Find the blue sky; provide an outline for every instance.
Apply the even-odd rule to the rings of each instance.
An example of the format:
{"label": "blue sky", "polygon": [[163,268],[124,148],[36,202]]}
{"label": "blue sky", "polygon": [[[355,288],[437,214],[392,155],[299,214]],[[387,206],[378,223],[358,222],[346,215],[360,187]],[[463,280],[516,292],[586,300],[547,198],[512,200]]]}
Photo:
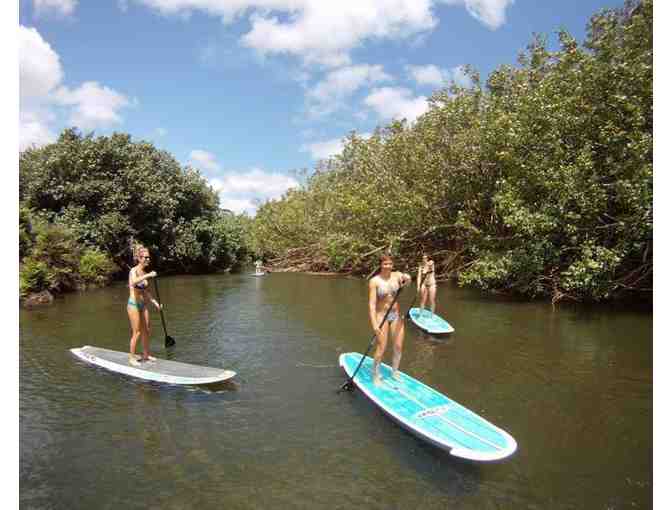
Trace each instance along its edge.
{"label": "blue sky", "polygon": [[219,192],[221,206],[254,214],[256,202],[278,197],[297,182],[294,171],[313,168],[317,160],[338,152],[341,138],[353,129],[364,135],[396,118],[407,117],[411,122],[427,108],[426,99],[450,79],[462,80],[461,65],[470,64],[485,77],[501,64],[515,64],[518,53],[529,43],[534,32],[546,34],[553,47],[557,46],[556,30],[563,27],[582,42],[589,17],[602,8],[621,7],[623,1],[597,0],[377,0],[19,0],[20,148],[52,142],[63,128],[71,125],[103,135],[121,130],[171,152],[181,164],[197,167]]}

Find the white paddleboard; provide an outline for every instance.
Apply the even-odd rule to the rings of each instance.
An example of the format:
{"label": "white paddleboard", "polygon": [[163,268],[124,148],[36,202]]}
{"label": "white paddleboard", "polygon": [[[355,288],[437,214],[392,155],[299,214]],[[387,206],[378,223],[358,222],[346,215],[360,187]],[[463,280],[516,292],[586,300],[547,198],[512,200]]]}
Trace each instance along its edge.
{"label": "white paddleboard", "polygon": [[209,384],[228,380],[236,375],[234,371],[185,363],[162,359],[158,359],[147,361],[134,365],[129,362],[129,353],[89,346],[69,349],[75,356],[88,363],[105,368],[111,371],[147,380],[176,384],[190,385]]}

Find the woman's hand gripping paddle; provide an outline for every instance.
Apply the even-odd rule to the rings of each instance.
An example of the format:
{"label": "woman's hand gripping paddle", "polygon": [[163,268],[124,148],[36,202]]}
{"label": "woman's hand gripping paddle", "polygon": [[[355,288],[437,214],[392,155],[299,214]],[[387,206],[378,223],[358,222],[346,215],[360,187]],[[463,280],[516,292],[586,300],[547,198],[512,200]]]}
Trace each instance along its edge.
{"label": "woman's hand gripping paddle", "polygon": [[[342,391],[352,391],[354,388],[353,380],[362,365],[364,360],[368,354],[372,347],[377,336],[375,332],[370,341],[366,351],[352,375],[339,389],[336,393],[340,393]],[[392,308],[396,302],[403,288],[401,285],[399,289],[398,289],[392,302],[388,308],[380,324],[379,325],[378,329],[382,328]]]}
{"label": "woman's hand gripping paddle", "polygon": [[176,344],[175,340],[170,336],[168,334],[166,328],[165,320],[158,286],[157,278],[155,276],[154,280],[154,284],[157,297],[157,302],[158,300],[160,306],[159,309],[162,323],[165,336],[165,347],[167,348],[175,346]]}

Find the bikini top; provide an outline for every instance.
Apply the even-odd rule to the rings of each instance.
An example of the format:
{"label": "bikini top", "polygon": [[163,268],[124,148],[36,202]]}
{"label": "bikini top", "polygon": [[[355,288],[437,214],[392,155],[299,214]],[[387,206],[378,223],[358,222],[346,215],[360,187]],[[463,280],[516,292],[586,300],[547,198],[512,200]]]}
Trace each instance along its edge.
{"label": "bikini top", "polygon": [[433,273],[434,271],[434,263],[433,261],[429,261],[425,264],[420,263],[422,274],[426,274]]}
{"label": "bikini top", "polygon": [[[140,282],[131,286],[135,288],[136,289],[140,290],[144,290],[147,288],[148,284],[147,280],[144,280]],[[134,270],[132,269],[130,273],[131,277],[134,274]]]}
{"label": "bikini top", "polygon": [[399,283],[397,279],[390,277],[387,281],[378,276],[376,284],[376,290],[378,298],[382,298],[389,295],[392,295],[398,291],[399,287]]}

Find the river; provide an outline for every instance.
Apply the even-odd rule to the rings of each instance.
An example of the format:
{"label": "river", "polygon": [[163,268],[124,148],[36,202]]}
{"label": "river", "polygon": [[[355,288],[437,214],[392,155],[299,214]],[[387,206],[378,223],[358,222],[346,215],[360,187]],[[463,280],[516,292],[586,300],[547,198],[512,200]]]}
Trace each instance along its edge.
{"label": "river", "polygon": [[[336,360],[341,352],[365,351],[372,333],[368,324],[365,281],[350,278],[274,273],[257,279],[246,274],[166,277],[159,280],[168,331],[178,344],[166,354],[159,313],[152,311],[152,347],[157,357],[236,370],[234,381],[209,387],[184,387],[139,381],[84,364],[69,353],[70,348],[89,344],[122,351],[128,349],[129,328],[125,310],[128,291],[123,284],[62,297],[49,307],[20,311],[20,500],[22,508],[67,508],[254,509],[261,508],[322,509],[359,507],[368,509],[590,509],[651,508],[653,471],[652,309],[632,306],[551,306],[545,302],[517,302],[443,284],[439,285],[437,310],[457,331],[446,338],[427,337],[409,324],[401,369],[449,396],[510,433],[519,442],[516,454],[500,462],[480,464],[457,459],[402,430],[358,392],[336,394],[345,377]],[[412,303],[411,289],[400,296],[403,311]]]}

